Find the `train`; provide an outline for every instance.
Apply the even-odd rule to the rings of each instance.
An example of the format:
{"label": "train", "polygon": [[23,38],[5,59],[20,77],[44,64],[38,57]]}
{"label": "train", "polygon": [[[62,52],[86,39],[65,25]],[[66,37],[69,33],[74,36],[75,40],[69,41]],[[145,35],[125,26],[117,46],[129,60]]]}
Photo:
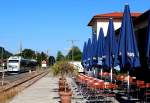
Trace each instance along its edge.
{"label": "train", "polygon": [[19,73],[28,71],[32,70],[30,71],[36,70],[37,62],[35,59],[26,59],[20,56],[12,56],[8,58],[7,63],[7,72],[10,73]]}

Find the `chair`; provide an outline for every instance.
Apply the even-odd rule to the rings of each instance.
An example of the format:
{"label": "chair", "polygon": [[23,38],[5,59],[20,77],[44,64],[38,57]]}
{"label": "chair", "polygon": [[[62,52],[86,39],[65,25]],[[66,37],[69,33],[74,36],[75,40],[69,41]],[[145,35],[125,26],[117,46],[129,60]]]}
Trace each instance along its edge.
{"label": "chair", "polygon": [[115,92],[114,94],[113,90],[116,89],[117,85],[112,83],[106,83],[105,86],[106,93],[106,97],[112,97],[114,99],[112,101],[114,101],[115,96],[116,98]]}
{"label": "chair", "polygon": [[137,83],[137,87],[141,88],[145,88],[145,82],[141,80],[137,80],[136,83]]}
{"label": "chair", "polygon": [[[73,94],[72,98],[74,102],[79,103],[87,103],[88,101],[89,100],[84,99],[83,95],[79,88],[78,89],[78,85],[77,85],[75,80],[72,80],[71,83],[72,86],[71,87]],[[76,79],[77,79],[77,78],[76,77]]]}
{"label": "chair", "polygon": [[137,80],[136,82],[138,95],[137,94],[138,99],[140,96],[140,99],[143,95],[143,91],[145,91],[145,86],[146,88],[145,82],[141,80]]}
{"label": "chair", "polygon": [[146,90],[145,95],[146,103],[149,102],[150,102],[150,83],[146,83]]}
{"label": "chair", "polygon": [[104,101],[104,97],[105,97],[103,93],[104,93],[104,81],[100,80],[96,80],[95,78],[95,80],[90,86],[90,87],[93,91],[93,94],[94,100],[91,99],[90,101],[93,102],[103,102]]}

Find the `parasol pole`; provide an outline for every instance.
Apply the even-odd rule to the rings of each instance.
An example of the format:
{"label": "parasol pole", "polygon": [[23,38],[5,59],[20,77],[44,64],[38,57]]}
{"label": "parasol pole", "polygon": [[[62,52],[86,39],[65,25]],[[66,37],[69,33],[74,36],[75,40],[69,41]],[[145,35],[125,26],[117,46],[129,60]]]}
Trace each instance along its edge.
{"label": "parasol pole", "polygon": [[110,74],[111,80],[111,84],[112,82],[112,66],[111,69],[111,76]]}
{"label": "parasol pole", "polygon": [[127,82],[127,86],[128,98],[129,101],[130,97],[130,81],[129,70],[127,74],[128,74],[127,80],[128,78]]}
{"label": "parasol pole", "polygon": [[102,78],[103,69],[101,67],[101,73],[100,71],[101,75],[101,80]]}

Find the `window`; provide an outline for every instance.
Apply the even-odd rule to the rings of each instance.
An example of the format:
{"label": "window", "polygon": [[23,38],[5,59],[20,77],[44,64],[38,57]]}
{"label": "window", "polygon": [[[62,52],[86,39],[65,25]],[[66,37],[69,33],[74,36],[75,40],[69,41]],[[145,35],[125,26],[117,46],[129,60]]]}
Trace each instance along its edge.
{"label": "window", "polygon": [[9,60],[9,63],[18,63],[20,61],[16,60]]}

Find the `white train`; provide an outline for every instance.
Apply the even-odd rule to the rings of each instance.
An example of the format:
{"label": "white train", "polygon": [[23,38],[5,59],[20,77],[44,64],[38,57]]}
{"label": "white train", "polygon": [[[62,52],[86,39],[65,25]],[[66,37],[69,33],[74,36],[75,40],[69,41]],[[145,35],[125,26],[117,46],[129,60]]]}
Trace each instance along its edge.
{"label": "white train", "polygon": [[9,59],[7,61],[7,72],[12,72],[19,73],[31,70],[35,70],[37,65],[37,61],[33,59],[24,59],[23,57],[19,56],[13,56],[9,57]]}

